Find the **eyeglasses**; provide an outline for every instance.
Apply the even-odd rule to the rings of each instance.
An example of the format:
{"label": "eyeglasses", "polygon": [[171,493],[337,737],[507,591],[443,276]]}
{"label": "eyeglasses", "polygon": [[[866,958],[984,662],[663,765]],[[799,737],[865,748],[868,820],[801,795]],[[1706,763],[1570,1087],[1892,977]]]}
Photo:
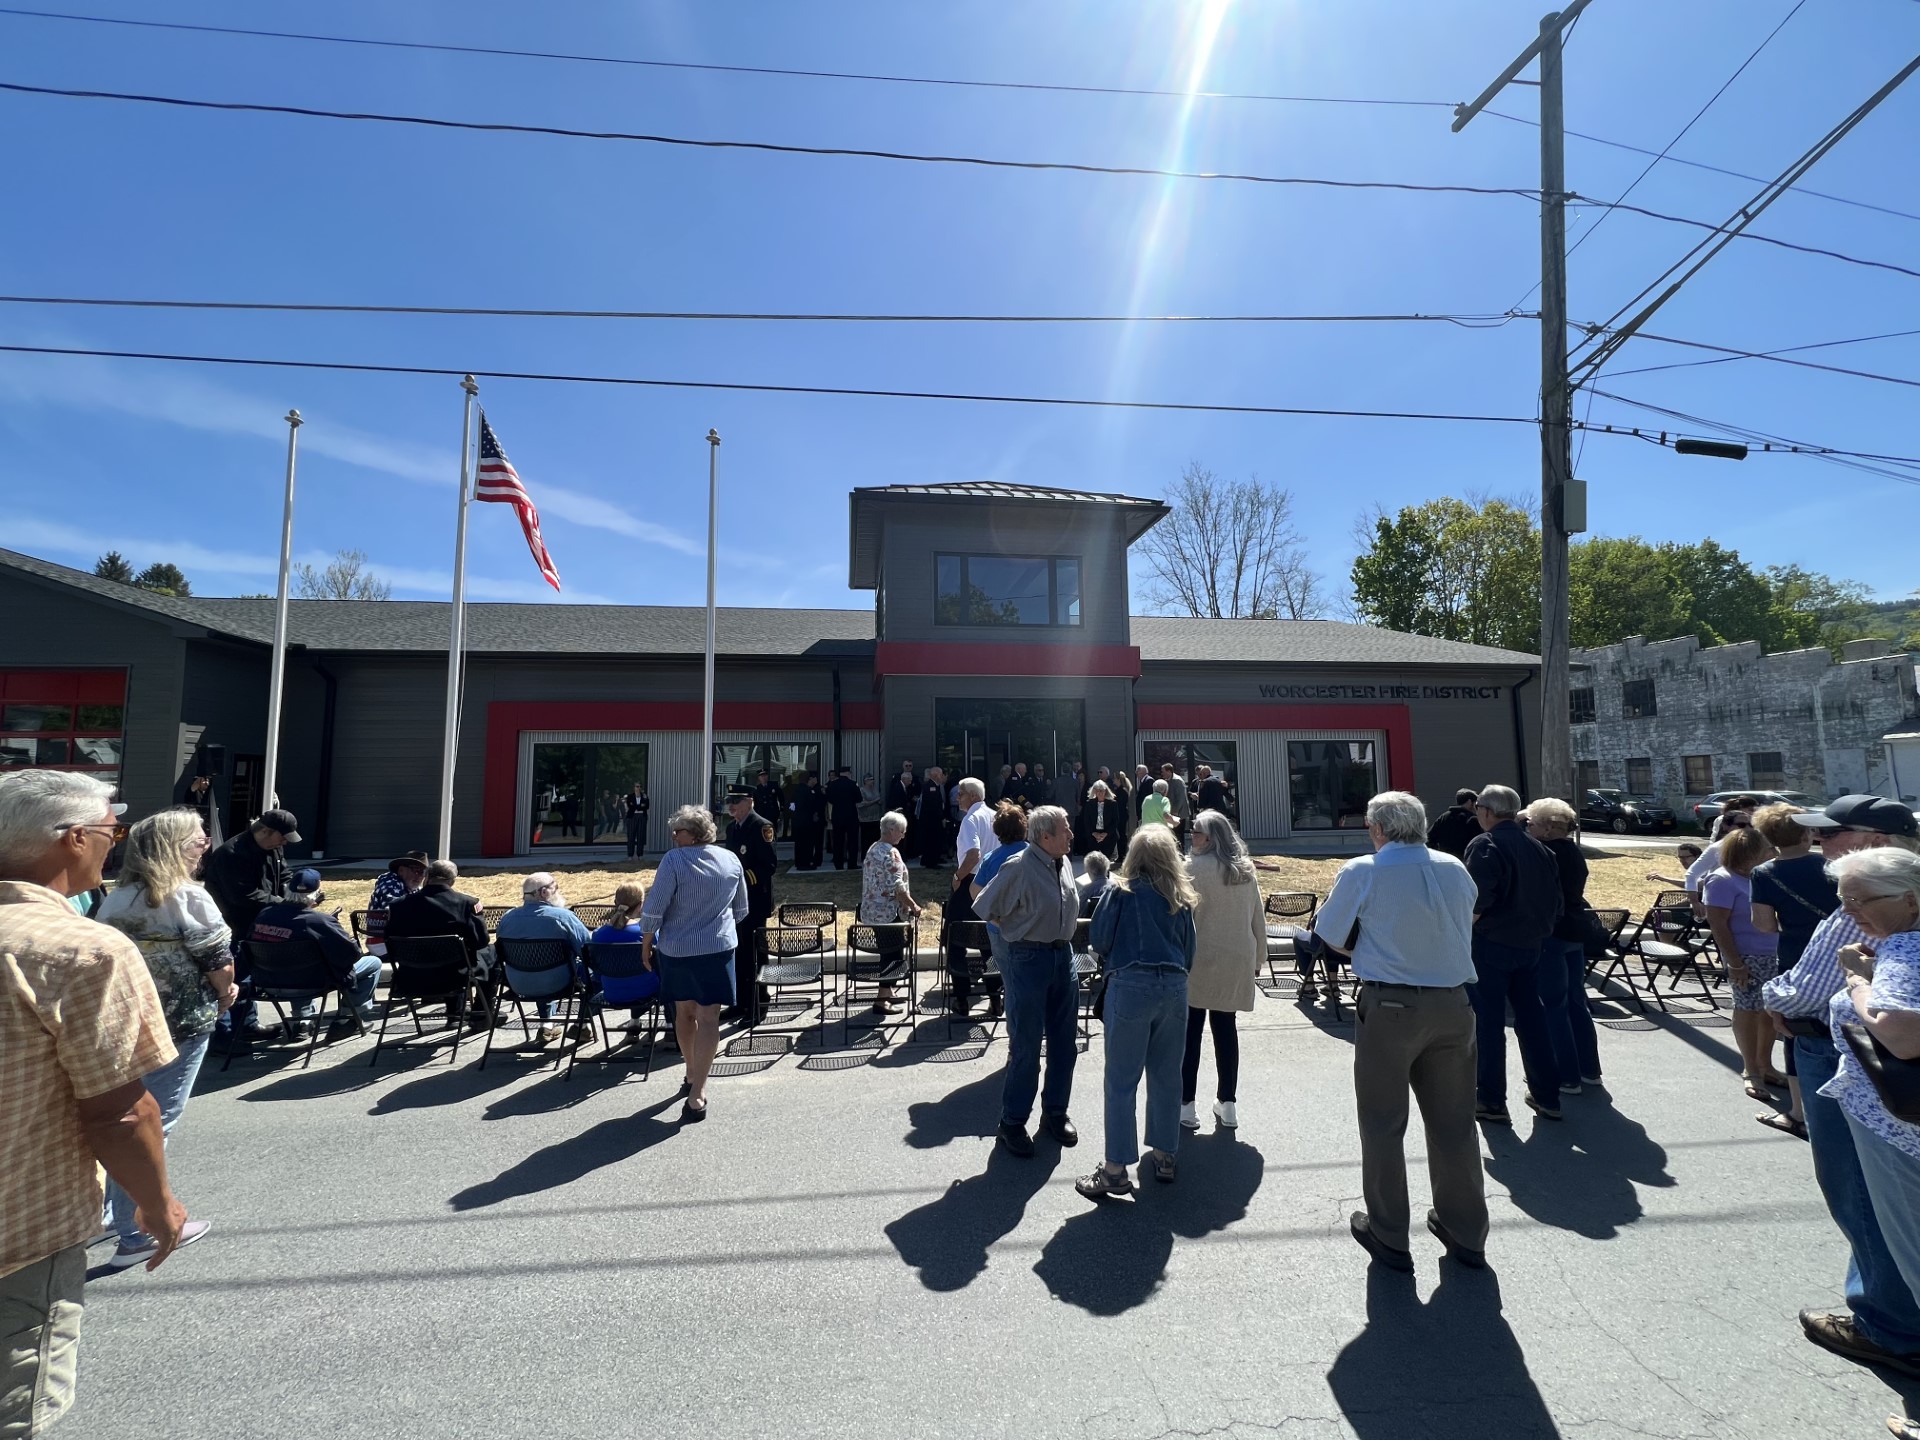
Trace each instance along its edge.
{"label": "eyeglasses", "polygon": [[54,833],[59,834],[72,830],[81,830],[90,832],[99,831],[110,832],[112,843],[119,843],[127,838],[130,828],[127,824],[118,822],[110,823],[79,823],[67,824],[56,827]]}
{"label": "eyeglasses", "polygon": [[1876,902],[1901,898],[1897,893],[1883,893],[1868,895],[1849,895],[1842,893],[1839,900],[1843,907],[1852,910],[1857,910]]}

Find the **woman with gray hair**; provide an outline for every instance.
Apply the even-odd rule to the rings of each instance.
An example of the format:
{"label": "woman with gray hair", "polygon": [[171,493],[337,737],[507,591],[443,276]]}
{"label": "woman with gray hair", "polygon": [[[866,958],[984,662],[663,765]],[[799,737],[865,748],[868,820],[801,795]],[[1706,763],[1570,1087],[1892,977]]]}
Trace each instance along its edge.
{"label": "woman with gray hair", "polygon": [[1236,1094],[1239,1059],[1236,1013],[1254,1009],[1255,975],[1267,956],[1267,937],[1262,897],[1245,843],[1224,813],[1206,809],[1195,818],[1187,869],[1198,898],[1195,910],[1197,944],[1188,983],[1186,1036],[1182,1073],[1181,1126],[1198,1130],[1197,1088],[1204,1029],[1211,1027],[1217,1076],[1213,1115],[1221,1128],[1237,1128]]}
{"label": "woman with gray hair", "polygon": [[643,963],[660,973],[662,1002],[673,1006],[676,1041],[686,1063],[686,1100],[680,1117],[685,1124],[705,1121],[708,1111],[706,1084],[717,1046],[720,1010],[735,1002],[734,967],[738,923],[749,915],[746,875],[738,857],[717,843],[712,813],[697,804],[678,808],[667,821],[672,847],[662,858],[641,912]]}
{"label": "woman with gray hair", "polygon": [[1563,900],[1560,917],[1541,947],[1538,987],[1559,1076],[1561,1094],[1581,1094],[1585,1086],[1602,1084],[1597,1029],[1590,1008],[1586,982],[1588,963],[1586,938],[1597,924],[1584,894],[1590,870],[1575,834],[1579,816],[1567,801],[1551,797],[1535,800],[1524,813],[1527,832],[1554,856]]}
{"label": "woman with gray hair", "polygon": [[[857,915],[864,924],[891,925],[920,914],[922,908],[911,895],[907,865],[898,848],[908,829],[906,816],[897,810],[884,813],[878,822],[879,838],[869,848],[862,863],[862,889]],[[899,1010],[892,981],[878,984],[875,1009],[884,1015]],[[898,962],[899,950],[883,952],[883,964],[889,973]],[[961,783],[972,783],[979,792],[979,781]]]}
{"label": "woman with gray hair", "polygon": [[[211,895],[196,879],[210,843],[196,810],[182,808],[165,811],[137,822],[128,832],[119,882],[92,917],[122,932],[139,947],[157,989],[178,1058],[142,1079],[160,1108],[163,1136],[169,1136],[183,1114],[219,1016],[237,999],[229,929]],[[115,1271],[145,1262],[156,1252],[156,1242],[139,1228],[133,1197],[109,1178],[107,1193],[108,1220],[120,1243],[107,1264]],[[209,1221],[188,1221],[179,1243],[188,1244],[207,1232]]]}

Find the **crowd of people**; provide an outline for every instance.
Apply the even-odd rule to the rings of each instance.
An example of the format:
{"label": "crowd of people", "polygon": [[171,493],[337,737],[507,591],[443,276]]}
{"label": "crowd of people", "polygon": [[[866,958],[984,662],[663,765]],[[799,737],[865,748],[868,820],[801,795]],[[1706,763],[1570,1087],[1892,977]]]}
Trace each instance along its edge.
{"label": "crowd of people", "polygon": [[[362,945],[328,906],[320,873],[285,862],[299,822],[279,808],[217,847],[192,807],[126,822],[109,786],[82,772],[30,771],[0,779],[0,1158],[0,1304],[12,1368],[0,1407],[0,1433],[38,1433],[69,1405],[88,1245],[113,1241],[107,1269],[152,1268],[211,1229],[173,1195],[164,1153],[208,1053],[311,1032],[312,1004],[294,1004],[283,1027],[259,1024],[249,971],[293,943],[320,959],[341,999],[330,1038],[347,1038],[374,1021],[383,954],[396,942],[455,936],[468,957],[473,989],[446,1004],[448,1026],[492,1027],[502,998],[533,1006],[532,1047],[566,1040],[555,1006],[589,1030],[598,1007],[663,1003],[684,1065],[681,1123],[702,1123],[722,1024],[758,1020],[780,824],[754,789],[727,796],[725,833],[702,805],[676,809],[651,886],[621,884],[605,924],[589,930],[548,872],[525,877],[520,902],[491,925],[452,863],[413,852],[394,858],[375,884]],[[1079,1143],[1071,1113],[1081,989],[1073,945],[1082,922],[1100,966],[1103,1155],[1075,1187],[1096,1202],[1177,1178],[1181,1131],[1198,1129],[1200,1070],[1212,1051],[1215,1126],[1238,1127],[1239,1014],[1252,1010],[1270,941],[1256,869],[1216,777],[1073,771],[1059,778],[1014,764],[997,783],[902,768],[886,803],[844,769],[788,802],[797,860],[860,868],[859,921],[900,930],[921,912],[907,859],[954,872],[941,899],[950,1009],[968,1014],[976,981],[1008,1040],[995,1144],[1017,1158]],[[1432,1199],[1425,1226],[1455,1262],[1483,1267],[1489,1225],[1477,1125],[1509,1125],[1506,1029],[1515,1031],[1526,1106],[1545,1124],[1604,1080],[1586,973],[1611,940],[1584,897],[1588,874],[1571,806],[1488,784],[1430,822],[1417,796],[1376,794],[1365,812],[1372,851],[1343,865],[1298,950],[1343,959],[1355,983],[1354,1081],[1364,1206],[1349,1217],[1351,1237],[1382,1267],[1414,1269],[1404,1138],[1413,1103],[1422,1112]],[[1814,1176],[1851,1251],[1843,1310],[1801,1312],[1808,1339],[1845,1357],[1920,1377],[1920,828],[1903,803],[1849,795],[1816,812],[1736,796],[1680,878],[1689,917],[1710,934],[1732,989],[1743,1084],[1770,1128],[1810,1141]],[[558,945],[572,964],[519,972],[525,942]],[[876,1009],[896,1012],[911,957],[879,982]],[[593,946],[638,952],[638,966],[596,973]],[[818,792],[822,847],[802,844]],[[101,868],[119,845],[119,883],[105,891]],[[1920,1437],[1915,1420],[1894,1416],[1894,1433]]]}

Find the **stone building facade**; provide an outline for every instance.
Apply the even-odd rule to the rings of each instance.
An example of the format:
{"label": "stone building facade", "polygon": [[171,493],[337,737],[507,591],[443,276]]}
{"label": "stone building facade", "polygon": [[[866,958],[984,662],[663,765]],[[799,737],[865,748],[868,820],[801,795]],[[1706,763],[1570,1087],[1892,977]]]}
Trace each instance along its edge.
{"label": "stone building facade", "polygon": [[1824,647],[1765,656],[1757,642],[1705,647],[1692,635],[1655,643],[1635,636],[1614,645],[1572,652],[1571,722],[1577,786],[1613,787],[1666,799],[1676,806],[1718,791],[1739,788],[1801,791],[1822,800],[1843,793],[1894,793],[1888,739],[1916,727],[1916,688],[1914,659],[1879,640],[1851,641],[1837,663]]}

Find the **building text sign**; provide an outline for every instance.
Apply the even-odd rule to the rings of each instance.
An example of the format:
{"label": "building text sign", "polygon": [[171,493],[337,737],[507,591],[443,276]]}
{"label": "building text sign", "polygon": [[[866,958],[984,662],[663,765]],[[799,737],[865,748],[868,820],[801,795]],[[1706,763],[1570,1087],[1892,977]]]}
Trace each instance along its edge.
{"label": "building text sign", "polygon": [[1262,699],[1287,700],[1495,700],[1501,697],[1503,687],[1495,685],[1446,684],[1431,685],[1347,684],[1260,684],[1257,688]]}

